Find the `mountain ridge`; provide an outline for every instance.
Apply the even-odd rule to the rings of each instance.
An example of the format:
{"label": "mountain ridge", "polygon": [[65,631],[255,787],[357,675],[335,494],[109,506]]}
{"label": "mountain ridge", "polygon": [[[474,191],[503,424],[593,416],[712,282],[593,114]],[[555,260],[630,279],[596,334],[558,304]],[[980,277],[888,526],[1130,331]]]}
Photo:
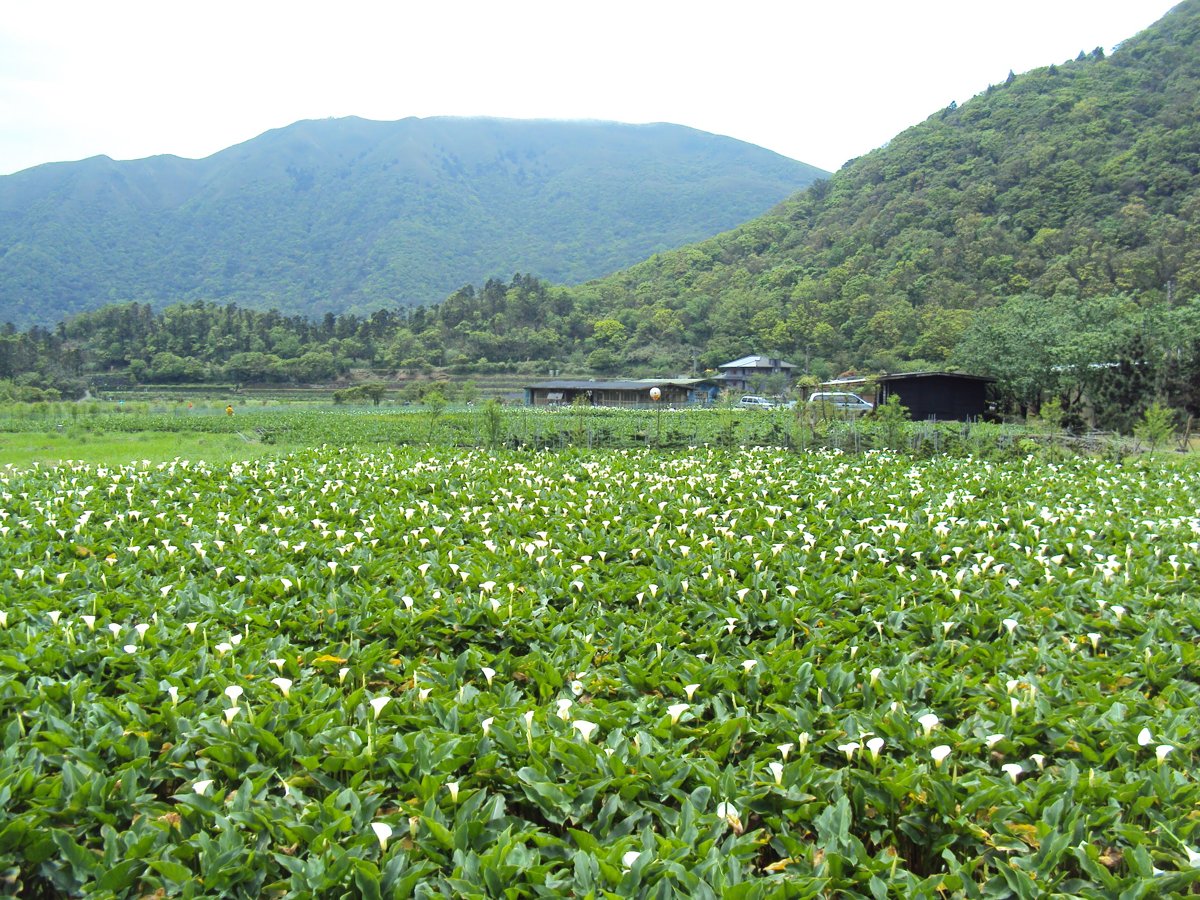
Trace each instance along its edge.
{"label": "mountain ridge", "polygon": [[681,313],[683,345],[709,347],[709,361],[769,349],[790,353],[812,351],[830,373],[855,365],[894,371],[907,365],[947,364],[976,313],[1030,292],[1069,303],[1110,294],[1134,295],[1147,304],[1200,291],[1200,1],[1185,0],[1156,25],[1125,41],[1106,59],[1101,51],[1013,76],[959,106],[952,105],[895,136],[886,146],[849,162],[829,179],[791,197],[770,212],[718,236],[658,255],[579,290],[584,297],[603,294],[609,314],[629,324],[662,307]]}
{"label": "mountain ridge", "polygon": [[449,117],[387,121],[352,118],[297,121],[195,161],[167,154],[123,162],[100,156],[73,163],[49,163],[0,178],[0,321],[45,323],[111,301],[171,302],[204,299],[313,315],[435,302],[463,284],[524,270],[570,284],[613,271],[655,252],[718,232],[768,208],[825,172],[750,144],[677,125]]}

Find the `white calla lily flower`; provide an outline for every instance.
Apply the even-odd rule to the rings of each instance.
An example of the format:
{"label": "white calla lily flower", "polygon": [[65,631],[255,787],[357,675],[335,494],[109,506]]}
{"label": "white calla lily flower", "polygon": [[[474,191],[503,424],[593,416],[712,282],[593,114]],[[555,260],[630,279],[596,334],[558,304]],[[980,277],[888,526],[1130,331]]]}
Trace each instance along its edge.
{"label": "white calla lily flower", "polygon": [[381,852],[385,852],[387,847],[387,843],[393,832],[391,826],[383,822],[372,822],[371,827],[380,845]]}

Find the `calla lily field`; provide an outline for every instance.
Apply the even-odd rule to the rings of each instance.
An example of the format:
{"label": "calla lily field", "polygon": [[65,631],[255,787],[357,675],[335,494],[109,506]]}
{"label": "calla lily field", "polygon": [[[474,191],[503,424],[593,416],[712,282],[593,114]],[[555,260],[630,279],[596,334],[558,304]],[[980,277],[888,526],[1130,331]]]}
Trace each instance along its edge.
{"label": "calla lily field", "polygon": [[1191,460],[951,456],[758,448],[563,450],[328,446],[218,466],[187,460],[0,469],[0,893],[30,897],[1059,897],[1170,896],[1200,891],[1200,474]]}

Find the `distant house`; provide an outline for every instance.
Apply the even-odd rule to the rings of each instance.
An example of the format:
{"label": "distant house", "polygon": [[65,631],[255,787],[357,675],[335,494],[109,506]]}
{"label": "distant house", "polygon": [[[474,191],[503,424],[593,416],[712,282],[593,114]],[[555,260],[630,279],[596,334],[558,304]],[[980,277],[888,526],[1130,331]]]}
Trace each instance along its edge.
{"label": "distant house", "polygon": [[[658,404],[675,407],[710,403],[716,396],[720,388],[715,379],[671,379],[619,380],[554,380],[525,387],[525,401],[527,405],[538,406],[570,405],[580,399],[591,405],[613,407],[646,407]],[[650,393],[656,387],[659,391],[659,400],[653,400]]]}
{"label": "distant house", "polygon": [[871,379],[875,386],[873,398],[862,393],[867,381],[863,378],[840,379],[822,384],[821,390],[842,390],[855,391],[878,404],[886,403],[893,394],[908,410],[912,420],[970,420],[981,419],[987,414],[989,389],[996,379],[991,377],[947,372],[920,372],[883,375]]}
{"label": "distant house", "polygon": [[751,389],[751,380],[761,376],[784,374],[790,379],[796,366],[781,359],[758,355],[750,355],[719,366],[720,375],[716,378],[728,391],[743,393]]}

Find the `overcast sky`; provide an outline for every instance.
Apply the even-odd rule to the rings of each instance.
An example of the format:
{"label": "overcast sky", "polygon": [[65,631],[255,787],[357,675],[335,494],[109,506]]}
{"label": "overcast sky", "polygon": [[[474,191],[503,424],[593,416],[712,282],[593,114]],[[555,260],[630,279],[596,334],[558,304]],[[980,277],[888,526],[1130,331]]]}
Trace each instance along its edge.
{"label": "overcast sky", "polygon": [[1170,0],[840,0],[742,0],[738,2],[634,0],[457,0],[408,2],[221,0],[187,4],[173,0],[9,0],[0,17],[0,175],[45,162],[104,155],[127,160],[163,153],[199,158],[297,120],[354,115],[379,120],[448,115],[670,122],[735,137],[832,171],[953,101],[962,102],[1007,76],[1114,45],[1152,24],[1175,4]]}

